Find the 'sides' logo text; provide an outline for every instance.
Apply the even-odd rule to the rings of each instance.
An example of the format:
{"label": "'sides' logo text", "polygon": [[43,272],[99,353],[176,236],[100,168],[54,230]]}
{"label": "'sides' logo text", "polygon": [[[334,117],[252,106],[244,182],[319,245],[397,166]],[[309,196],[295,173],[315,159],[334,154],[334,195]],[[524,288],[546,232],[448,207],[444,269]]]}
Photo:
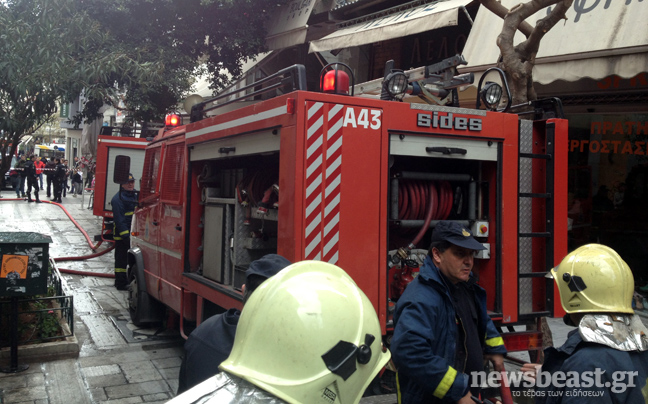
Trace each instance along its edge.
{"label": "'sides' logo text", "polygon": [[450,112],[445,115],[441,115],[436,111],[431,114],[423,113],[417,113],[417,126],[429,128],[452,129],[459,130],[478,131],[482,131],[482,119],[478,118],[471,118],[460,116],[455,116]]}

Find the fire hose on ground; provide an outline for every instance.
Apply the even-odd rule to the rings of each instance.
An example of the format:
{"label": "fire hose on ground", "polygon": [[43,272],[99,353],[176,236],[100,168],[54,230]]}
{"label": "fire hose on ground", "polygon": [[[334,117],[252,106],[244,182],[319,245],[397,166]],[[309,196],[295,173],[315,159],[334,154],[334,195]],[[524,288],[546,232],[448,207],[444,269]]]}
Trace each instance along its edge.
{"label": "fire hose on ground", "polygon": [[[113,250],[114,248],[114,241],[103,239],[103,233],[102,238],[95,246],[89,235],[71,215],[65,207],[59,203],[48,201],[42,201],[42,203],[46,203],[60,207],[73,223],[81,232],[84,236],[90,248],[94,251],[105,241],[111,244],[111,246],[105,250],[88,255],[75,257],[62,257],[54,258],[54,262],[75,261],[81,261],[101,256]],[[74,270],[62,268],[58,268],[61,273],[85,276],[89,276],[109,278],[113,278],[115,277],[114,273],[101,273],[85,271]],[[24,201],[24,198],[12,198],[8,199],[2,198],[1,201]]]}

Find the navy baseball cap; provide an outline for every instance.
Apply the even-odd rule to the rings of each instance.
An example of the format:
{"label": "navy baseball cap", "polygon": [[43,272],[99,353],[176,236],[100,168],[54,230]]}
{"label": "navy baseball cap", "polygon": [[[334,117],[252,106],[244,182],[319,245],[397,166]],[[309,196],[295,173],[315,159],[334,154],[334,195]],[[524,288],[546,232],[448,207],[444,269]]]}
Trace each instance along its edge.
{"label": "navy baseball cap", "polygon": [[275,275],[286,267],[292,264],[288,259],[276,254],[268,254],[259,259],[252,262],[249,266],[245,273],[247,279],[253,275],[259,276],[267,279]]}
{"label": "navy baseball cap", "polygon": [[474,238],[470,230],[466,228],[458,222],[450,221],[440,221],[435,228],[432,235],[432,242],[447,241],[457,246],[474,250],[482,250],[486,249],[483,245]]}
{"label": "navy baseball cap", "polygon": [[131,182],[134,182],[135,180],[134,176],[130,173],[129,173],[127,181],[122,183],[122,185],[127,184]]}

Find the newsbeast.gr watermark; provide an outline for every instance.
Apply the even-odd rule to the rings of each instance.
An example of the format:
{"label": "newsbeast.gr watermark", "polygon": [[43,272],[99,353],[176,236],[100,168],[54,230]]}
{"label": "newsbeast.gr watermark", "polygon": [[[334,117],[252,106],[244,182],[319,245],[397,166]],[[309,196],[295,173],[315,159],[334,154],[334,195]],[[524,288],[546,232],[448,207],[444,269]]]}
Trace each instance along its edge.
{"label": "newsbeast.gr watermark", "polygon": [[[605,370],[597,368],[591,371],[578,372],[574,371],[564,372],[558,371],[554,372],[538,371],[534,377],[530,374],[518,371],[494,372],[472,372],[472,387],[491,388],[498,388],[503,386],[515,389],[519,388],[528,389],[536,387],[541,389],[545,389],[550,386],[557,390],[565,391],[551,391],[547,393],[559,393],[569,396],[597,397],[602,395],[604,390],[608,390],[614,393],[623,393],[629,388],[636,387],[636,381],[638,377],[638,371],[616,371],[608,374]],[[527,395],[533,395],[544,394],[544,391],[540,390],[523,393]],[[511,391],[521,396],[521,391]]]}

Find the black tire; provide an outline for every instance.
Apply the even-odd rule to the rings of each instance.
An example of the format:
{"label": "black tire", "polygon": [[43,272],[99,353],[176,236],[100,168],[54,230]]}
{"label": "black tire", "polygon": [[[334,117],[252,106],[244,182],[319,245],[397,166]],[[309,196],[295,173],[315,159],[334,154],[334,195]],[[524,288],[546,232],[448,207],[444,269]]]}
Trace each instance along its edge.
{"label": "black tire", "polygon": [[161,321],[164,313],[164,307],[160,302],[153,298],[145,291],[141,291],[138,286],[144,282],[140,273],[135,266],[131,266],[129,274],[128,298],[127,302],[132,323],[136,326],[140,326],[152,323],[156,323]]}

